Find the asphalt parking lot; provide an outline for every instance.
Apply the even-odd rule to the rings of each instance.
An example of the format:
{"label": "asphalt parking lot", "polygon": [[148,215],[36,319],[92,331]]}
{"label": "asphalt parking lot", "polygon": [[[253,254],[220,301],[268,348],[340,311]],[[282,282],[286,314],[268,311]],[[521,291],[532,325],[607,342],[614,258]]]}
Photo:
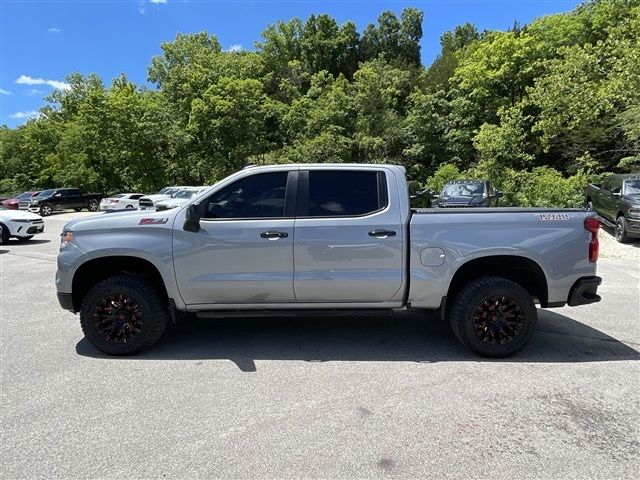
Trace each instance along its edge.
{"label": "asphalt parking lot", "polygon": [[640,469],[640,251],[638,244],[625,246],[627,258],[607,254],[608,237],[603,239],[599,275],[603,277],[600,304],[540,311],[539,329],[531,345],[517,357],[491,362],[468,353],[441,322],[415,315],[343,319],[248,319],[188,321],[172,328],[156,348],[133,358],[112,358],[99,353],[82,338],[77,316],[58,308],[53,281],[59,234],[65,222],[82,214],[62,214],[46,217],[46,232],[25,244],[0,245],[1,434],[0,451],[0,478],[394,478],[589,479],[636,478]]}

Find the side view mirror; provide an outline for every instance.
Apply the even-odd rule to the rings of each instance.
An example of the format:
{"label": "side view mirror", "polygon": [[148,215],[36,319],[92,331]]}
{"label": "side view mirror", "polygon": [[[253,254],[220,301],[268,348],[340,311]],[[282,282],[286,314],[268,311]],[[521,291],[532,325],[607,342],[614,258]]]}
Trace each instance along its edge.
{"label": "side view mirror", "polygon": [[201,217],[200,208],[200,204],[190,204],[187,208],[185,221],[183,226],[184,230],[196,233],[200,230],[200,226],[199,222]]}
{"label": "side view mirror", "polygon": [[615,196],[621,196],[621,192],[619,191],[612,191],[612,194]]}
{"label": "side view mirror", "polygon": [[494,193],[494,197],[496,198],[500,198],[504,196],[504,192],[500,191],[495,191]]}

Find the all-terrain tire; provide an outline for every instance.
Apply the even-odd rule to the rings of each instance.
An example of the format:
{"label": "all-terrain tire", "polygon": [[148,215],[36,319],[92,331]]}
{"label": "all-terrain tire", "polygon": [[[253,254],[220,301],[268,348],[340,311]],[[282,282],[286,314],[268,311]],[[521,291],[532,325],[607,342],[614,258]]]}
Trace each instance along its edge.
{"label": "all-terrain tire", "polygon": [[83,208],[81,207],[75,207],[74,210],[75,212],[79,212],[82,211]]}
{"label": "all-terrain tire", "polygon": [[[165,330],[168,321],[167,306],[156,286],[144,278],[133,276],[120,275],[103,280],[97,284],[87,293],[82,302],[80,312],[80,323],[85,336],[98,350],[111,355],[132,355],[149,348],[157,342]],[[98,312],[105,312],[99,309],[99,303],[118,296],[125,296],[138,306],[142,320],[139,332],[125,342],[109,340],[100,329]]]}
{"label": "all-terrain tire", "polygon": [[[463,286],[455,296],[449,312],[449,318],[454,334],[465,346],[477,354],[486,357],[505,357],[515,354],[524,348],[532,338],[536,327],[537,319],[537,311],[532,298],[526,290],[515,282],[499,277],[491,277],[487,276],[476,279]],[[505,304],[503,310],[517,317],[517,327],[513,328],[511,322],[508,327],[504,322],[503,318],[482,320],[496,314]],[[508,339],[492,337],[489,331],[494,328],[501,330],[499,336],[509,337]],[[486,326],[488,321],[490,326]]]}

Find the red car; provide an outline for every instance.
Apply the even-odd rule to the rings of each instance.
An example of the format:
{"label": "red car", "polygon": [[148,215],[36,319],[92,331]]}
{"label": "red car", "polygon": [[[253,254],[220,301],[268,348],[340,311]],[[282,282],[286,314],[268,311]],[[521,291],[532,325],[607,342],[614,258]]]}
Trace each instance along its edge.
{"label": "red car", "polygon": [[17,197],[7,199],[2,201],[1,204],[5,207],[9,209],[19,209],[19,202],[28,200],[39,193],[39,191],[27,191],[15,196]]}

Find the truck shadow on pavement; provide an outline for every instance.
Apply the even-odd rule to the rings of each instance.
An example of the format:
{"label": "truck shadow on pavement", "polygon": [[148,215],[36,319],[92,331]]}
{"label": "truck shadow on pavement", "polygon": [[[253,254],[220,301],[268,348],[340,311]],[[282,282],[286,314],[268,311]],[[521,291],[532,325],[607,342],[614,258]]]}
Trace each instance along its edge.
{"label": "truck shadow on pavement", "polygon": [[448,361],[552,362],[584,362],[640,360],[640,353],[616,339],[563,315],[539,309],[538,329],[532,342],[524,351],[510,358],[494,360],[481,358],[468,351],[453,335],[448,324],[438,318],[405,312],[386,316],[338,318],[325,317],[273,318],[189,319],[169,328],[162,340],[148,351],[132,357],[110,357],[98,351],[84,338],[75,347],[79,355],[98,358],[124,360],[232,360],[244,373],[257,371],[256,360],[292,360],[314,362],[345,361],[386,361],[430,363]]}

